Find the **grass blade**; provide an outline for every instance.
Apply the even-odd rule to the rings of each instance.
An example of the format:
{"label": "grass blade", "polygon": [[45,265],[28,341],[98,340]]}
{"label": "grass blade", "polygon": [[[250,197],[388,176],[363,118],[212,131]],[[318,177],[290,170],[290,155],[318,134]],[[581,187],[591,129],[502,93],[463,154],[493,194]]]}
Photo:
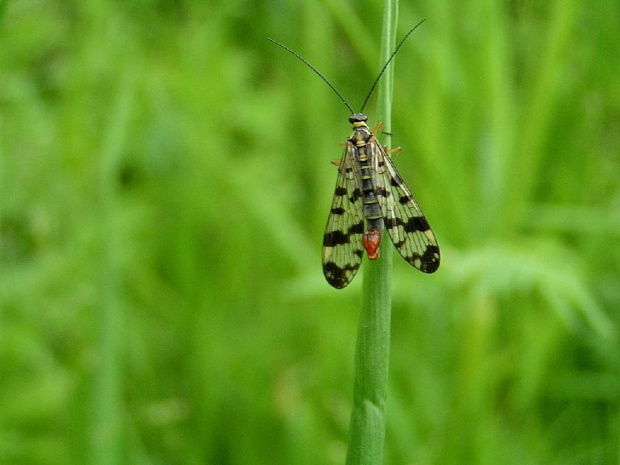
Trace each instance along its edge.
{"label": "grass blade", "polygon": [[[372,464],[383,464],[385,431],[385,409],[389,364],[391,305],[391,282],[392,252],[391,247],[383,246],[381,259],[374,261],[367,260],[363,281],[363,297],[357,339],[355,359],[354,402],[350,425],[350,434],[346,465]],[[394,47],[398,8],[397,0],[385,0],[382,37],[381,60],[385,63]],[[380,83],[378,101],[378,114],[380,121],[384,122],[386,131],[390,132],[393,71],[393,63],[386,71]]]}

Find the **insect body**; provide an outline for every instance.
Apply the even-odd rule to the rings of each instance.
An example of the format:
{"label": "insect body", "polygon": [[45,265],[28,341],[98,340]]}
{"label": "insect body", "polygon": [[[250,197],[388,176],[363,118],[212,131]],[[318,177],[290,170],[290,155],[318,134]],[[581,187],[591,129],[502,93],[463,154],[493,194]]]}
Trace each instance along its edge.
{"label": "insect body", "polygon": [[344,288],[352,281],[362,261],[364,248],[370,260],[378,259],[383,230],[387,229],[391,239],[401,256],[409,263],[425,273],[433,273],[439,267],[440,255],[435,236],[419,206],[396,169],[384,146],[379,143],[367,124],[367,116],[362,112],[376,85],[398,50],[410,34],[420,25],[422,21],[407,33],[387,61],[368,94],[360,112],[356,113],[343,97],[325,77],[297,53],[275,41],[269,40],[296,56],[328,84],[352,113],[349,121],[353,127],[353,132],[345,144],[345,151],[339,163],[339,174],[323,243],[323,272],[329,284],[336,288]]}
{"label": "insect body", "polygon": [[378,258],[382,232],[385,227],[400,255],[418,270],[428,273],[436,271],[440,262],[439,250],[435,236],[415,199],[403,181],[386,151],[368,127],[366,114],[357,113],[348,118],[353,127],[353,133],[347,141],[344,153],[339,165],[338,179],[323,244],[323,269],[327,281],[336,288],[344,288],[353,279],[361,263],[364,247],[370,260]]}

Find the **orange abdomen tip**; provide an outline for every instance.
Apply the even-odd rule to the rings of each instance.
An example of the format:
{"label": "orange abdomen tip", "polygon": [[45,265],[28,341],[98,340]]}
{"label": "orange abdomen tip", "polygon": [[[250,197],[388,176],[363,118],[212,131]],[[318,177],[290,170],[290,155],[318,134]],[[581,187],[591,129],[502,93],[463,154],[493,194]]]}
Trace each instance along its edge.
{"label": "orange abdomen tip", "polygon": [[377,229],[373,228],[363,233],[362,242],[363,246],[367,252],[369,260],[376,260],[379,256],[379,249],[381,241],[381,234]]}

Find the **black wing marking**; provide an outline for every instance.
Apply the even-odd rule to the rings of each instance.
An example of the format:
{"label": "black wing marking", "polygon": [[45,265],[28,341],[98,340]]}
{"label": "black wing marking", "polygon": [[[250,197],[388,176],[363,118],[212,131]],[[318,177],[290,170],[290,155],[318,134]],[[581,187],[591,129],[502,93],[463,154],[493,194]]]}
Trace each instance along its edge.
{"label": "black wing marking", "polygon": [[348,143],[339,166],[339,173],[331,209],[323,242],[323,268],[324,274],[329,284],[338,289],[346,287],[352,280],[357,272],[362,261],[363,251],[361,238],[364,232],[364,222],[362,195],[359,185],[357,171],[354,158],[354,145]]}
{"label": "black wing marking", "polygon": [[380,201],[385,226],[397,250],[406,261],[416,268],[426,273],[433,273],[438,269],[440,262],[440,253],[436,238],[420,207],[401,177],[389,156],[373,136],[368,145],[372,155],[373,166],[377,173],[377,179],[376,194]]}

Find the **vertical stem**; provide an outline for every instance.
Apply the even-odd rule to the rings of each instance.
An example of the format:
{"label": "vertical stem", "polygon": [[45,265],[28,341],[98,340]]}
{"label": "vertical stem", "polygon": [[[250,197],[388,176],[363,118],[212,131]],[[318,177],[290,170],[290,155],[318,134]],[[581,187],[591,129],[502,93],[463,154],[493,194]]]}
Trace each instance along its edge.
{"label": "vertical stem", "polygon": [[[350,437],[346,465],[378,465],[383,464],[385,432],[385,408],[389,365],[391,302],[391,284],[392,250],[384,245],[381,249],[381,258],[373,262],[367,261],[364,274],[362,302],[355,357],[354,402],[350,425]],[[397,0],[385,0],[381,53],[382,64],[387,61],[394,47],[398,8]],[[391,124],[391,108],[393,73],[393,63],[385,72],[379,87],[378,110],[379,119],[385,123],[385,130],[389,132]]]}
{"label": "vertical stem", "polygon": [[100,223],[102,240],[101,259],[101,300],[99,309],[100,329],[98,350],[101,355],[101,363],[95,375],[93,392],[94,400],[94,412],[92,430],[92,463],[96,465],[115,465],[123,462],[122,453],[124,426],[124,412],[122,398],[122,387],[124,340],[124,314],[122,306],[120,272],[121,274],[121,230],[118,223],[117,199],[118,193],[117,179],[119,166],[127,135],[132,105],[135,79],[127,72],[120,82],[118,95],[112,109],[109,126],[105,135],[101,154]]}

